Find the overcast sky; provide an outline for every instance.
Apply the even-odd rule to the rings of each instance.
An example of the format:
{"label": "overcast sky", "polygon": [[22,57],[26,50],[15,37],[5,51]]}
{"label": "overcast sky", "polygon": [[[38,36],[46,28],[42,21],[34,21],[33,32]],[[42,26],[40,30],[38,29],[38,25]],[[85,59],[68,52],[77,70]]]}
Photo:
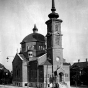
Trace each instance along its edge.
{"label": "overcast sky", "polygon": [[[34,24],[36,24],[38,29],[38,32],[44,35],[46,35],[47,27],[45,23],[49,18],[48,19],[48,15],[51,11],[51,1],[53,0],[0,0],[0,52],[0,63],[4,64],[5,66],[11,70],[12,63],[11,65],[11,63],[18,49],[19,52],[20,50],[20,43],[24,37],[31,33],[34,26]],[[88,0],[55,0],[56,10],[57,13],[59,13],[59,18],[63,20],[62,26],[63,42],[62,40],[64,50],[63,51],[63,56],[66,60],[68,62],[73,62],[78,61],[79,58],[81,61],[85,61],[85,58],[88,58],[88,20]],[[11,56],[8,58],[10,58],[8,62],[6,61],[7,56]]]}

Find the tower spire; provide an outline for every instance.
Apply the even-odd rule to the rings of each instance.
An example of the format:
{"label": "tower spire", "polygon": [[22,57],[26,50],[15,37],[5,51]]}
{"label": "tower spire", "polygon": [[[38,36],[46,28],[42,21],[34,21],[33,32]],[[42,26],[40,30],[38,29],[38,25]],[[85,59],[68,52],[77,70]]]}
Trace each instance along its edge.
{"label": "tower spire", "polygon": [[55,4],[54,0],[52,0],[52,7],[51,11],[54,12],[52,11],[56,11]]}
{"label": "tower spire", "polygon": [[51,10],[53,12],[48,15],[49,18],[58,18],[59,17],[58,13],[55,13],[56,9],[55,7],[55,3],[54,0],[52,0],[52,7]]}

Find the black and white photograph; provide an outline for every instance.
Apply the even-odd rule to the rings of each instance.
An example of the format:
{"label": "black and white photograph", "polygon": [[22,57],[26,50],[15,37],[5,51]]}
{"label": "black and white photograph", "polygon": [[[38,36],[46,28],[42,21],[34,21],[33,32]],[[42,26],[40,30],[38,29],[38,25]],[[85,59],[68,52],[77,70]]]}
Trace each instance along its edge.
{"label": "black and white photograph", "polygon": [[0,0],[0,88],[88,88],[88,36],[88,0]]}

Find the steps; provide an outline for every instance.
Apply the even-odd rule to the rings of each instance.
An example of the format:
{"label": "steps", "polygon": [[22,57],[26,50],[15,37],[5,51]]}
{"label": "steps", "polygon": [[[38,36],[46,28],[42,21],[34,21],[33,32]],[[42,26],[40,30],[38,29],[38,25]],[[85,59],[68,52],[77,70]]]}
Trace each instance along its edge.
{"label": "steps", "polygon": [[59,88],[68,88],[68,85],[65,83],[59,82]]}

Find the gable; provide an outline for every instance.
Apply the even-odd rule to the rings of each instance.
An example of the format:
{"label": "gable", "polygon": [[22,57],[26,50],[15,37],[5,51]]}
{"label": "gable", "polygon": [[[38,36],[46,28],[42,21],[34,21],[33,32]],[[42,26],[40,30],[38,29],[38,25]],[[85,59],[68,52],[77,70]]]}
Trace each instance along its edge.
{"label": "gable", "polygon": [[39,65],[53,65],[47,60],[46,60]]}
{"label": "gable", "polygon": [[65,70],[61,67],[57,69],[57,73],[61,73],[59,72],[65,73]]}
{"label": "gable", "polygon": [[19,54],[16,54],[13,60],[12,64],[14,65],[21,64],[23,59],[21,58]]}

